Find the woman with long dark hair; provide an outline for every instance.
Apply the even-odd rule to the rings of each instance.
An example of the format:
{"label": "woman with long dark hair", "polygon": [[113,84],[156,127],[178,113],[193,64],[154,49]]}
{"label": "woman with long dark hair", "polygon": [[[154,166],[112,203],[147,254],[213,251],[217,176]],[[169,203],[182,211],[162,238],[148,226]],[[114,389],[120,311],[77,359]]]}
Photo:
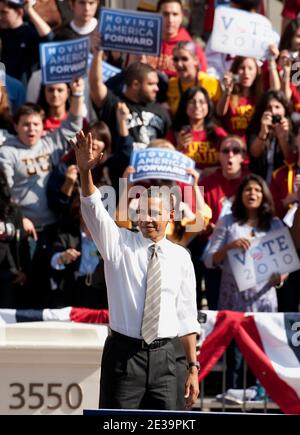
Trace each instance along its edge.
{"label": "woman with long dark hair", "polygon": [[292,123],[290,115],[290,108],[289,103],[282,91],[269,90],[263,95],[256,108],[255,113],[248,128],[247,135],[247,139],[250,158],[250,169],[264,178],[269,183],[271,179],[273,171],[281,166],[286,161],[292,160],[296,156],[294,152],[294,137],[292,129]]}
{"label": "woman with long dark hair", "polygon": [[178,110],[174,119],[173,128],[175,132],[177,141],[177,149],[192,158],[196,163],[196,168],[206,172],[201,175],[206,175],[219,166],[218,154],[221,140],[228,135],[222,128],[217,126],[213,121],[213,117],[214,111],[213,104],[206,90],[203,87],[195,86],[186,91],[181,98]]}
{"label": "woman with long dark hair", "polygon": [[280,284],[286,277],[279,275],[274,276],[267,282],[258,283],[255,287],[242,291],[239,290],[232,271],[227,255],[228,251],[234,249],[248,250],[251,246],[252,241],[262,238],[269,232],[277,230],[283,226],[282,221],[274,216],[273,200],[269,189],[266,183],[260,176],[253,174],[249,174],[244,179],[240,185],[234,200],[232,207],[232,213],[219,220],[203,257],[206,266],[210,268],[222,266],[222,274],[218,309],[226,309],[238,311],[263,312],[270,312],[277,311],[277,300],[275,286]]}
{"label": "woman with long dark hair", "polygon": [[[224,216],[217,224],[203,257],[206,266],[212,268],[220,266],[222,270],[218,309],[246,312],[277,312],[277,298],[275,286],[283,283],[286,277],[285,275],[273,274],[268,281],[263,281],[244,291],[239,290],[227,255],[230,250],[239,249],[244,252],[250,249],[253,241],[262,238],[268,233],[276,230],[283,226],[281,220],[273,217],[273,200],[269,189],[266,183],[259,175],[249,174],[244,178],[239,187],[232,206],[232,213]],[[242,362],[242,354],[232,341],[227,351],[227,365],[228,369],[226,375],[227,388],[242,388],[243,369]]]}
{"label": "woman with long dark hair", "polygon": [[245,137],[247,128],[255,110],[255,102],[259,99],[263,92],[260,68],[254,58],[238,56],[233,62],[230,71],[226,72],[223,79],[224,91],[222,96],[219,100],[216,109],[217,115],[222,118],[224,127],[229,133]]}

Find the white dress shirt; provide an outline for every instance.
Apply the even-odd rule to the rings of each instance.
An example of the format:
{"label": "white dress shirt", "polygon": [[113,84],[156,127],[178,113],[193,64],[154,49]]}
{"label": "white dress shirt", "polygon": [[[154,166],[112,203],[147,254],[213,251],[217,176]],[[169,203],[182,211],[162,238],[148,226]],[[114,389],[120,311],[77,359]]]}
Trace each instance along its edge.
{"label": "white dress shirt", "polygon": [[[90,197],[81,197],[81,208],[83,218],[104,261],[105,275],[107,287],[110,317],[110,325],[113,330],[131,337],[141,338],[141,328],[146,289],[147,266],[150,254],[149,246],[154,242],[150,239],[144,238],[142,234],[119,228],[103,207],[100,193],[97,189]],[[162,282],[161,303],[158,337],[162,338],[180,336],[200,331],[200,325],[197,320],[196,289],[194,269],[188,252],[182,247],[171,242],[164,238],[158,243]]]}

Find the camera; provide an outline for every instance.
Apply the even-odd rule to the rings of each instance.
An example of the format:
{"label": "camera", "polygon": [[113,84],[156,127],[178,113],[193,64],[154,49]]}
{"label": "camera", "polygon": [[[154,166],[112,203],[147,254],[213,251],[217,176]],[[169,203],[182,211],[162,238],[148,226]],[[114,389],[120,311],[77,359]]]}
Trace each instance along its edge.
{"label": "camera", "polygon": [[275,124],[280,123],[281,119],[281,115],[272,115],[272,124]]}
{"label": "camera", "polygon": [[233,83],[236,84],[240,83],[240,75],[238,74],[233,74],[232,79],[233,79]]}

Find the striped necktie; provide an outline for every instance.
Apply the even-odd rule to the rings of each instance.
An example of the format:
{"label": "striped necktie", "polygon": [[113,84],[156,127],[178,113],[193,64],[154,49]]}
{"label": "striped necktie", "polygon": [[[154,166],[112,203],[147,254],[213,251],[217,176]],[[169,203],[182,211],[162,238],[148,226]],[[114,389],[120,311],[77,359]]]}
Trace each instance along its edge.
{"label": "striped necktie", "polygon": [[142,324],[141,334],[146,343],[149,344],[158,337],[158,330],[160,313],[161,293],[161,272],[159,259],[157,251],[158,248],[156,244],[150,246],[151,254],[148,265],[147,274],[147,285],[144,309]]}

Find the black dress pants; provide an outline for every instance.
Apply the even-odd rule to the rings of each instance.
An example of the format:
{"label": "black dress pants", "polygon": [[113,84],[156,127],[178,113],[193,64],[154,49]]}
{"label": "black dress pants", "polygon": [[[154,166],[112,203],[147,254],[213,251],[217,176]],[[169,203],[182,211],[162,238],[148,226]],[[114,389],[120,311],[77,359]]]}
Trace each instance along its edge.
{"label": "black dress pants", "polygon": [[161,344],[148,347],[141,347],[142,340],[133,339],[119,334],[114,333],[107,337],[104,347],[101,368],[100,395],[100,408],[119,409],[140,409],[142,404],[146,402],[149,409],[166,410],[175,410],[177,397],[176,362],[174,348],[171,340],[161,340]]}

